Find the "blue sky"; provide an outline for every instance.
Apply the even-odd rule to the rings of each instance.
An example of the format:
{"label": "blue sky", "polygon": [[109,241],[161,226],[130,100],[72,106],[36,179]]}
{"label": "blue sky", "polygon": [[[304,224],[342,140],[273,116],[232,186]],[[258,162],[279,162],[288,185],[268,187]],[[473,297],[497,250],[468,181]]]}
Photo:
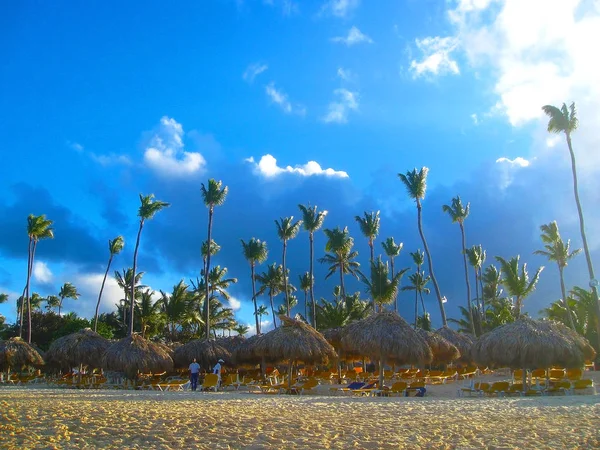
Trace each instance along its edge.
{"label": "blue sky", "polygon": [[[310,202],[330,211],[325,227],[349,225],[365,267],[369,250],[353,221],[355,214],[382,209],[382,238],[393,236],[406,247],[397,266],[409,266],[408,252],[420,247],[413,204],[407,198],[396,174],[420,166],[430,167],[429,192],[424,204],[426,231],[450,317],[464,301],[458,227],[442,214],[440,206],[458,194],[473,207],[466,225],[469,244],[484,244],[491,262],[493,254],[509,257],[519,253],[532,269],[547,264],[539,288],[525,308],[534,313],[559,296],[555,268],[530,253],[538,247],[538,226],[557,219],[565,238],[580,246],[571,190],[569,164],[563,142],[545,133],[541,105],[577,101],[582,124],[574,140],[580,163],[582,196],[587,212],[591,244],[597,257],[599,215],[593,208],[598,204],[597,137],[600,69],[590,62],[591,36],[599,34],[600,9],[594,1],[561,1],[537,15],[541,3],[533,1],[524,6],[513,0],[465,0],[444,2],[331,0],[301,2],[288,0],[218,0],[201,2],[146,2],[144,7],[106,2],[53,5],[42,2],[21,2],[2,7],[0,21],[0,99],[0,147],[4,159],[0,169],[0,291],[13,293],[10,304],[0,306],[0,312],[13,319],[15,294],[25,285],[27,214],[45,214],[55,222],[56,240],[40,243],[33,289],[44,295],[57,292],[62,282],[73,281],[84,295],[65,308],[90,317],[106,258],[106,240],[120,234],[133,245],[139,192],[150,193],[174,205],[146,226],[142,240],[140,269],[146,272],[145,283],[167,291],[182,278],[195,277],[200,267],[199,244],[205,238],[206,210],[201,203],[199,185],[210,177],[220,178],[232,190],[227,204],[216,212],[215,234],[223,249],[216,260],[241,280],[233,289],[239,321],[251,323],[249,270],[241,255],[239,240],[255,236],[268,241],[272,261],[279,260],[281,245],[276,239],[273,220],[284,215],[299,215],[296,204]],[[303,234],[290,244],[289,261],[293,281],[308,268],[307,236]],[[568,271],[569,284],[587,285],[582,257]],[[322,282],[323,268],[317,274],[317,296],[329,296],[334,282]],[[133,247],[129,244],[113,268],[129,267]],[[102,307],[107,312],[120,296],[112,285]],[[433,295],[427,303],[436,321],[437,308]],[[316,254],[323,254],[324,238],[318,237]]]}

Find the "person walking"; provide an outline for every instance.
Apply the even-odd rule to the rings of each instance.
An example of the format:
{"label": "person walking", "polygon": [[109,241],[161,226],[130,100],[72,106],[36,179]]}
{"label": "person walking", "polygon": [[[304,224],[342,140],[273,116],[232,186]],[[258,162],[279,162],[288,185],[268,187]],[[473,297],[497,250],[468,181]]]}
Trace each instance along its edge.
{"label": "person walking", "polygon": [[217,374],[218,376],[218,383],[220,387],[221,381],[221,375],[222,365],[224,362],[224,360],[220,359],[219,359],[217,363],[213,368],[213,374]]}
{"label": "person walking", "polygon": [[197,362],[195,357],[192,362],[189,366],[190,376],[191,391],[196,391],[199,377],[200,366]]}

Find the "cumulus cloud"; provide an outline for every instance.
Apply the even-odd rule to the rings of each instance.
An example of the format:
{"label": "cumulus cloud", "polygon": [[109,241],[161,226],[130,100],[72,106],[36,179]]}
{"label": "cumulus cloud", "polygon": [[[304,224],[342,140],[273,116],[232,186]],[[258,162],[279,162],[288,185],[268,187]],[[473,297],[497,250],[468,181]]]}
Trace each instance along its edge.
{"label": "cumulus cloud", "polygon": [[333,37],[331,40],[334,42],[342,43],[348,46],[352,46],[363,42],[368,43],[373,43],[373,40],[368,36],[362,33],[356,26],[352,26],[347,35],[343,36]]}
{"label": "cumulus cloud", "polygon": [[260,162],[256,163],[253,157],[247,158],[245,161],[253,165],[255,173],[259,174],[267,178],[271,178],[286,173],[291,173],[307,177],[317,175],[322,175],[330,177],[348,178],[348,174],[344,171],[337,171],[331,168],[324,169],[315,161],[310,161],[303,165],[290,166],[282,167],[278,166],[276,158],[269,154],[261,156]]}
{"label": "cumulus cloud", "polygon": [[154,131],[146,146],[144,154],[144,160],[147,166],[160,176],[171,177],[185,176],[203,172],[206,166],[206,162],[203,156],[197,152],[189,152],[184,150],[183,136],[184,134],[182,125],[172,118],[163,115],[158,126]]}
{"label": "cumulus cloud", "polygon": [[249,83],[253,83],[254,79],[268,69],[268,65],[260,63],[253,63],[248,66],[243,75],[243,79]]}
{"label": "cumulus cloud", "polygon": [[360,0],[329,0],[322,5],[320,12],[321,15],[331,15],[336,17],[343,18],[347,17],[360,5]]}
{"label": "cumulus cloud", "polygon": [[346,81],[354,81],[355,77],[354,73],[351,70],[342,68],[343,67],[339,67],[337,71],[337,75],[341,80]]}
{"label": "cumulus cloud", "polygon": [[517,157],[513,159],[510,159],[506,157],[501,157],[496,160],[496,164],[498,165],[499,169],[499,181],[498,185],[501,190],[504,190],[513,183],[517,174],[521,169],[529,167],[531,163],[530,161],[522,157]]}
{"label": "cumulus cloud", "polygon": [[50,284],[53,280],[53,274],[46,263],[41,261],[34,261],[33,270],[32,272],[34,280],[43,284]]}
{"label": "cumulus cloud", "polygon": [[235,312],[241,309],[241,301],[237,299],[232,296],[232,297],[229,298],[228,303],[229,308],[230,308]]}
{"label": "cumulus cloud", "polygon": [[287,114],[295,113],[303,116],[306,112],[306,108],[300,105],[293,106],[289,100],[287,94],[282,90],[276,88],[274,82],[272,82],[265,86],[265,91],[269,99],[274,103],[281,107],[282,110]]}
{"label": "cumulus cloud", "polygon": [[[78,315],[85,317],[93,317],[95,313],[95,309],[97,300],[104,275],[104,273],[81,273],[73,276],[73,283],[77,288],[81,295],[81,301],[77,305],[77,309]],[[110,273],[106,280],[102,296],[99,313],[106,313],[116,310],[115,306],[124,296],[123,290],[119,287],[114,277]]]}
{"label": "cumulus cloud", "polygon": [[326,123],[346,123],[348,120],[348,116],[349,112],[358,110],[359,104],[358,99],[359,97],[357,92],[353,92],[346,89],[341,88],[335,90],[333,95],[337,97],[337,99],[328,105],[328,113],[321,119]]}
{"label": "cumulus cloud", "polygon": [[422,60],[413,59],[410,64],[410,68],[415,78],[425,75],[441,75],[449,73],[456,74],[460,72],[457,62],[452,58],[452,53],[456,48],[458,44],[458,39],[453,37],[428,37],[421,39],[416,39],[416,45],[422,54]]}
{"label": "cumulus cloud", "polygon": [[527,167],[530,165],[530,161],[527,160],[521,157],[517,157],[511,160],[511,159],[505,157],[501,157],[496,160],[496,163],[503,163],[507,164],[511,166],[520,167]]}

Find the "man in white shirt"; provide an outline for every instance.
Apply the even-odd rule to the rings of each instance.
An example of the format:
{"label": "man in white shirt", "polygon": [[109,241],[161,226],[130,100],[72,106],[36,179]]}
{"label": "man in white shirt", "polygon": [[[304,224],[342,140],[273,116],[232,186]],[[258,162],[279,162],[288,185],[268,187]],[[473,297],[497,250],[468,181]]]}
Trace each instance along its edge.
{"label": "man in white shirt", "polygon": [[221,368],[222,368],[221,364],[225,362],[221,359],[219,359],[217,363],[213,368],[213,374],[218,374],[219,386],[221,382]]}
{"label": "man in white shirt", "polygon": [[192,391],[196,391],[199,377],[200,365],[197,363],[195,357],[192,362],[189,366],[190,376],[191,389]]}

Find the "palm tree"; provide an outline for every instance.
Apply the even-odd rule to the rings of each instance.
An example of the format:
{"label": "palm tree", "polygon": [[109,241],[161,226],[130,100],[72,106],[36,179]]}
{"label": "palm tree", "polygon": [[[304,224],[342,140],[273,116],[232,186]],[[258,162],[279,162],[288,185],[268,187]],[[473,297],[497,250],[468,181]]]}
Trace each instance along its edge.
{"label": "palm tree", "polygon": [[351,296],[344,298],[340,295],[341,291],[341,287],[337,286],[334,289],[334,301],[330,302],[323,298],[320,299],[320,304],[317,305],[317,310],[319,329],[322,330],[344,326],[354,321],[368,317],[372,309],[370,302],[361,300],[358,292]]}
{"label": "palm tree", "polygon": [[314,296],[314,233],[321,228],[328,213],[328,211],[317,211],[317,206],[309,207],[311,206],[298,205],[303,217],[303,227],[309,234],[309,242],[310,260],[309,267],[310,279],[313,281],[310,287],[310,299],[312,307],[313,324],[313,328],[317,329],[316,318],[316,304]]}
{"label": "palm tree", "polygon": [[287,311],[287,315],[290,315],[289,297],[287,287],[286,253],[287,247],[287,241],[296,237],[302,224],[302,220],[298,220],[295,224],[293,221],[293,215],[288,217],[282,218],[279,221],[275,220],[275,225],[276,223],[278,237],[282,240],[283,246],[283,252],[282,261],[283,271],[286,275],[283,280],[284,286],[284,291]]}
{"label": "palm tree", "polygon": [[548,105],[543,106],[542,109],[550,119],[548,123],[548,132],[559,134],[564,132],[570,155],[572,170],[574,195],[579,218],[580,229],[590,280],[590,285],[595,301],[595,311],[598,319],[597,322],[598,346],[600,349],[600,302],[597,287],[597,281],[595,277],[591,256],[588,245],[585,229],[584,216],[579,196],[575,154],[572,145],[571,136],[578,126],[578,120],[574,101],[568,108],[564,102],[560,109],[554,106]]}
{"label": "palm tree", "polygon": [[46,299],[46,307],[47,311],[52,311],[53,308],[57,308],[60,302],[60,298],[58,296],[54,295],[49,295]]}
{"label": "palm tree", "polygon": [[546,256],[549,261],[555,261],[558,265],[562,298],[568,321],[568,325],[571,329],[575,329],[573,318],[568,304],[566,291],[564,281],[564,269],[567,265],[569,261],[580,253],[582,249],[576,249],[570,252],[570,239],[565,243],[561,238],[558,227],[557,222],[553,221],[540,227],[542,240],[545,244],[544,246],[545,250],[540,250],[533,252],[536,254]]}
{"label": "palm tree", "polygon": [[361,278],[366,287],[366,292],[371,295],[373,302],[381,308],[385,305],[396,301],[402,276],[408,271],[408,268],[402,270],[389,279],[389,270],[387,262],[383,262],[380,255],[377,260],[371,264],[371,271],[369,279],[361,273]]}
{"label": "palm tree", "polygon": [[130,306],[129,329],[129,335],[132,335],[134,331],[134,319],[135,297],[135,275],[137,267],[137,258],[141,235],[145,221],[153,218],[155,214],[165,208],[170,206],[170,204],[159,200],[155,200],[153,194],[143,196],[140,194],[139,196],[141,204],[138,211],[139,223],[139,228],[134,251],[132,272],[133,274],[130,287],[131,302]]}
{"label": "palm tree", "polygon": [[63,301],[66,298],[77,300],[81,296],[77,291],[76,287],[70,282],[66,282],[61,288],[58,294],[60,300],[58,306],[58,315],[60,316]]}
{"label": "palm tree", "polygon": [[145,272],[138,272],[134,278],[133,275],[133,271],[132,267],[127,269],[122,269],[122,273],[118,271],[114,272],[115,279],[118,285],[124,292],[124,298],[122,299],[123,305],[123,309],[122,311],[123,315],[122,320],[123,326],[125,326],[127,317],[126,310],[130,303],[130,294],[131,296],[130,287],[133,281],[135,285],[135,297],[137,298],[139,293],[138,291],[147,287],[147,286],[139,284]]}
{"label": "palm tree", "polygon": [[410,197],[415,200],[418,214],[418,228],[421,239],[423,243],[425,252],[427,256],[429,270],[439,304],[442,322],[443,327],[447,325],[446,315],[444,306],[444,302],[433,269],[433,265],[431,255],[422,228],[422,208],[421,201],[425,198],[427,183],[428,168],[423,166],[419,172],[416,168],[404,174],[398,174],[399,178],[405,186]]}
{"label": "palm tree", "polygon": [[252,293],[252,297],[254,308],[257,334],[260,334],[260,322],[257,313],[255,268],[257,264],[261,264],[267,260],[268,254],[267,243],[255,238],[251,238],[247,243],[243,240],[241,240],[245,259],[249,262],[251,270]]}
{"label": "palm tree", "polygon": [[[298,303],[298,300],[296,296],[290,293],[289,298],[289,304],[290,310],[294,308]],[[277,312],[277,315],[286,315],[286,306],[282,304],[281,304],[276,312]]]}
{"label": "palm tree", "polygon": [[249,326],[242,324],[238,323],[233,329],[237,334],[238,335],[243,337],[246,333],[247,334],[250,328]]}
{"label": "palm tree", "polygon": [[418,311],[418,298],[420,298],[424,314],[427,313],[423,297],[423,294],[428,295],[430,294],[430,290],[427,285],[431,278],[429,276],[425,276],[424,272],[417,271],[409,276],[410,285],[402,287],[402,290],[407,291],[411,290],[415,291],[415,328],[417,327]]}
{"label": "palm tree", "polygon": [[264,305],[260,304],[254,314],[258,319],[259,323],[259,327],[257,330],[256,334],[261,334],[261,327],[260,325],[262,321],[262,316],[268,316],[269,314],[268,308]]}
{"label": "palm tree", "polygon": [[136,304],[136,315],[139,319],[141,324],[142,337],[145,338],[147,330],[160,321],[161,313],[160,315],[161,305],[160,301],[153,301],[152,298],[153,292],[149,289],[144,290],[146,291],[141,292],[139,304]]}
{"label": "palm tree", "polygon": [[[222,206],[226,199],[228,192],[228,186],[221,187],[223,182],[210,178],[206,187],[203,182],[201,186],[201,191],[204,203],[208,210],[208,225],[207,238],[206,242],[212,242],[211,233],[212,235],[212,226],[214,210],[215,206]],[[210,338],[210,305],[209,282],[208,278],[210,270],[210,266],[211,252],[207,252],[204,275],[205,281],[206,324],[206,339]]]}
{"label": "palm tree", "polygon": [[465,254],[470,264],[473,268],[475,272],[475,278],[476,296],[477,308],[479,312],[480,316],[484,316],[485,305],[484,303],[483,296],[480,297],[479,288],[481,284],[481,273],[482,267],[486,257],[486,253],[482,246],[483,245],[473,245],[472,247],[465,250]]}
{"label": "palm tree", "polygon": [[[33,269],[36,248],[39,241],[45,239],[52,239],[54,235],[52,227],[53,221],[46,219],[45,215],[37,216],[30,214],[28,217],[27,231],[29,239],[28,258],[28,268],[26,285],[25,290],[25,296],[28,308],[28,323],[29,327],[28,332],[28,343],[31,343],[31,336],[32,330],[30,300],[30,282]],[[25,302],[21,302],[21,307],[19,336],[22,337],[23,319],[23,308]]]}
{"label": "palm tree", "polygon": [[118,236],[114,239],[108,241],[109,254],[109,258],[106,271],[102,282],[99,294],[95,312],[94,321],[94,331],[97,331],[99,309],[103,291],[108,273],[113,259],[115,255],[120,253],[124,247],[124,240],[122,236]]}
{"label": "palm tree", "polygon": [[[396,244],[393,237],[388,237],[382,244],[384,251],[388,257],[390,261],[391,271],[391,277],[393,278],[395,274],[395,267],[394,269],[395,258],[399,256],[403,247],[403,243]],[[398,301],[396,296],[394,308],[397,313],[398,311]]]}
{"label": "palm tree", "polygon": [[[300,288],[304,293],[304,308],[305,306],[304,316],[307,320],[308,316],[308,293],[314,284],[314,280],[309,272],[307,272],[299,277],[299,284]],[[313,325],[314,323],[314,315],[313,317]]]}
{"label": "palm tree", "polygon": [[452,199],[451,205],[443,205],[442,210],[447,213],[448,213],[453,223],[458,223],[461,231],[462,253],[464,266],[465,278],[467,290],[467,306],[465,310],[470,315],[471,329],[472,334],[476,337],[475,330],[475,324],[472,316],[471,299],[471,295],[467,261],[466,250],[466,240],[465,235],[464,222],[468,216],[470,211],[470,202],[463,206],[460,196],[457,196]]}
{"label": "palm tree", "polygon": [[370,262],[374,264],[374,241],[379,234],[380,222],[380,216],[379,218],[380,211],[379,211],[369,213],[365,212],[364,213],[363,217],[355,216],[355,220],[359,225],[361,231],[364,236],[368,239],[368,243],[370,248]]}
{"label": "palm tree", "polygon": [[359,270],[360,264],[353,260],[358,256],[358,252],[352,250],[354,242],[353,238],[349,235],[348,228],[341,229],[337,226],[334,230],[324,228],[324,232],[327,237],[326,252],[325,256],[318,260],[320,263],[329,264],[329,271],[325,278],[327,279],[337,271],[340,273],[340,286],[342,298],[345,299],[346,295],[344,281],[344,274],[350,274],[359,279]]}
{"label": "palm tree", "polygon": [[176,335],[178,327],[185,319],[190,309],[190,303],[193,302],[193,293],[188,290],[189,287],[182,279],[177,285],[173,286],[172,292],[168,294],[161,290],[161,297],[158,301],[159,305],[167,323],[167,329],[170,335],[172,341],[176,340]]}
{"label": "palm tree", "polygon": [[519,264],[520,254],[508,261],[501,257],[496,256],[496,260],[500,263],[503,275],[502,283],[510,295],[515,297],[515,318],[517,319],[521,316],[522,301],[533,292],[539,279],[540,274],[545,267],[541,266],[530,281],[527,269],[527,265],[525,262],[520,269]]}
{"label": "palm tree", "polygon": [[[421,268],[424,263],[424,252],[419,249],[415,252],[410,252],[411,257],[416,266],[416,272],[419,276],[421,273]],[[415,329],[417,325],[418,307],[418,302],[420,291],[416,288],[420,283],[424,281],[422,276],[420,282],[417,278],[413,279],[409,277],[413,283],[412,285],[416,289],[402,288],[402,290],[415,290]],[[424,302],[421,294],[421,299],[423,306],[424,312],[425,310]],[[425,284],[429,282],[430,278],[431,277],[427,277]]]}
{"label": "palm tree", "polygon": [[275,313],[274,302],[273,304],[274,297],[281,293],[285,289],[284,284],[284,274],[282,265],[277,265],[276,263],[272,263],[267,267],[267,271],[256,275],[256,279],[261,285],[256,294],[257,297],[267,292],[269,296],[271,311],[275,328],[277,328]]}
{"label": "palm tree", "polygon": [[[201,251],[203,259],[203,267],[206,268],[206,262],[208,254],[209,248],[207,241],[203,241]],[[210,250],[211,257],[216,255],[221,249],[221,248],[215,241],[211,239]]]}

